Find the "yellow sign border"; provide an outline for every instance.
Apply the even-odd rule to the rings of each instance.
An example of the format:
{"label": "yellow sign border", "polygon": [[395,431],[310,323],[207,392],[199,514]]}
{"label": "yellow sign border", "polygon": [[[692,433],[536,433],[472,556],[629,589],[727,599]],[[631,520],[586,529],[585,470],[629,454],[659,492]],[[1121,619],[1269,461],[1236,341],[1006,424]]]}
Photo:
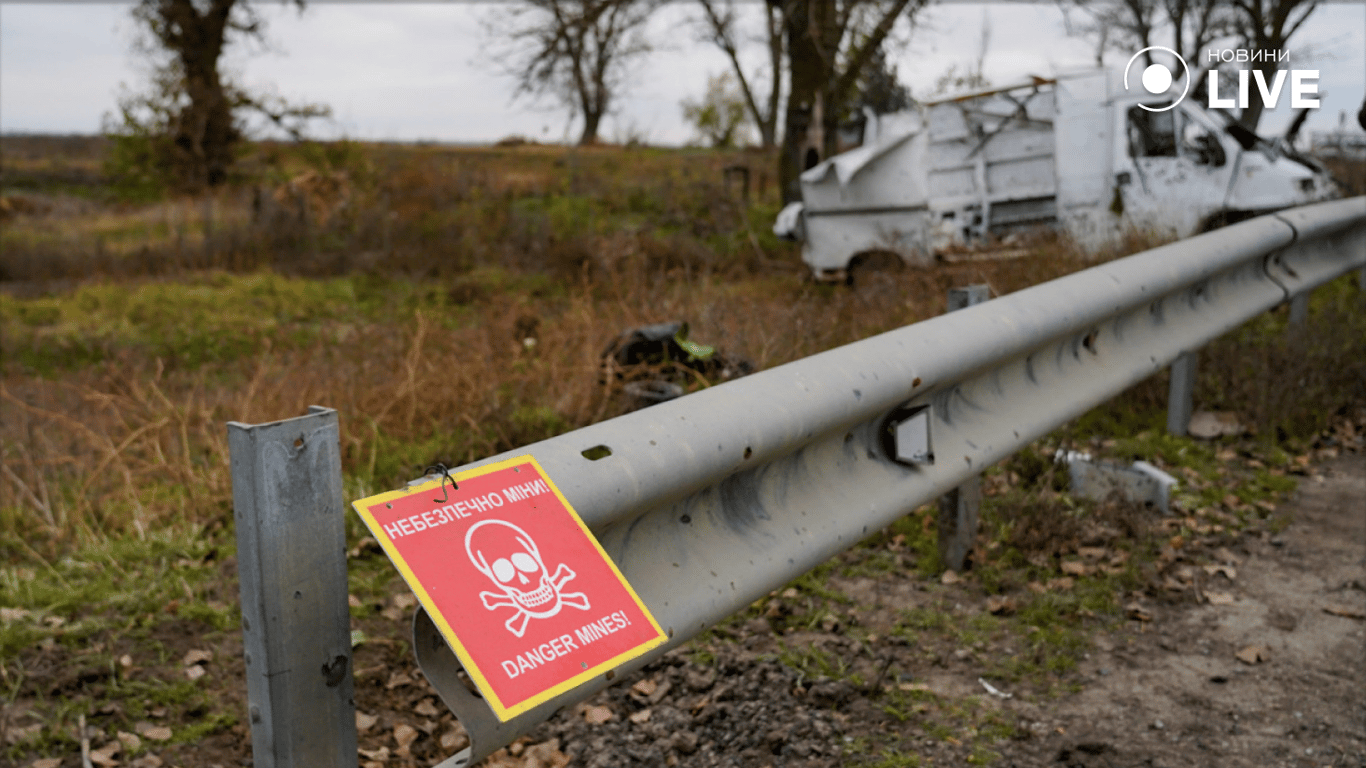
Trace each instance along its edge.
{"label": "yellow sign border", "polygon": [[556,497],[630,596],[656,633],[655,638],[607,660],[510,707],[504,706],[489,681],[459,639],[447,619],[437,607],[396,546],[370,511],[370,507],[417,493],[439,490],[443,477],[403,489],[386,492],[352,502],[352,507],[361,517],[430,616],[498,719],[505,722],[557,696],[666,642],[668,637],[624,575],[534,456],[527,454],[499,462],[473,468],[452,475],[456,483],[516,466],[530,464],[547,484]]}

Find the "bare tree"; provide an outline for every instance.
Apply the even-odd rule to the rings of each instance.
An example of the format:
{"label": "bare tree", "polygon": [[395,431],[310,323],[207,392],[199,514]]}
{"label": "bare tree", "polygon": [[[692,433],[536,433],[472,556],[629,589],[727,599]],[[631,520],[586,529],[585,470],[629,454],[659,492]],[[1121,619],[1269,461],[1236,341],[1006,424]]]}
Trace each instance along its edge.
{"label": "bare tree", "polygon": [[[1250,50],[1272,54],[1283,50],[1290,39],[1318,6],[1317,0],[1233,0],[1233,5],[1238,9],[1240,18],[1237,29],[1242,47]],[[1239,116],[1239,122],[1250,130],[1255,131],[1266,106],[1259,88],[1251,88],[1248,108]],[[1267,83],[1271,83],[1278,68],[1278,56],[1269,56],[1259,60],[1255,65]]]}
{"label": "bare tree", "polygon": [[[1153,45],[1161,45],[1172,48],[1190,64],[1194,64],[1203,50],[1218,39],[1234,34],[1236,23],[1235,11],[1226,0],[1081,0],[1072,5],[1085,13],[1090,21],[1068,28],[1072,34],[1094,37],[1097,43],[1096,53],[1098,66],[1104,52],[1108,50],[1133,53]],[[1145,66],[1154,63],[1150,52],[1144,52]]]}
{"label": "bare tree", "polygon": [[767,149],[776,145],[784,49],[781,2],[768,1],[763,4],[765,28],[764,40],[768,58],[766,93],[756,95],[754,82],[747,76],[739,59],[739,23],[736,15],[735,0],[699,0],[703,13],[704,38],[713,43],[727,55],[752,120],[759,130],[762,147]]}
{"label": "bare tree", "polygon": [[[1224,38],[1243,50],[1273,54],[1283,50],[1293,35],[1318,6],[1318,0],[1078,0],[1074,5],[1086,13],[1092,21],[1072,29],[1077,33],[1097,38],[1097,61],[1104,50],[1136,51],[1154,44],[1167,45],[1177,51],[1192,68],[1192,76],[1198,79],[1197,91],[1207,82],[1198,74],[1208,68],[1200,56],[1209,46]],[[1260,89],[1252,88],[1249,94],[1249,107],[1239,115],[1239,122],[1254,132],[1266,107]],[[1269,55],[1254,64],[1268,83],[1272,81],[1278,68],[1279,56]],[[1146,63],[1152,63],[1150,54],[1145,54]]]}
{"label": "bare tree", "polygon": [[[243,137],[242,112],[255,111],[297,137],[306,119],[328,115],[329,109],[316,105],[292,105],[277,96],[254,97],[233,84],[220,71],[220,60],[226,48],[238,42],[264,39],[264,21],[247,0],[141,0],[132,13],[146,34],[136,47],[154,60],[151,89],[145,93],[126,95],[120,101],[120,120],[108,126],[109,132],[118,137],[141,140],[146,146],[143,162],[160,164],[172,172],[171,182],[192,190],[225,183],[233,160],[235,147]],[[300,11],[304,0],[294,0]]]}
{"label": "bare tree", "polygon": [[925,6],[928,0],[781,0],[789,73],[789,93],[786,106],[782,149],[779,160],[779,177],[785,202],[800,199],[799,173],[836,152],[838,123],[856,92],[860,76],[875,59],[902,16],[909,18]]}
{"label": "bare tree", "polygon": [[629,62],[651,50],[643,29],[655,5],[654,0],[520,0],[512,9],[484,20],[495,58],[517,81],[516,96],[549,97],[559,100],[584,121],[579,143],[583,145],[597,143],[601,121],[610,111],[626,82]]}

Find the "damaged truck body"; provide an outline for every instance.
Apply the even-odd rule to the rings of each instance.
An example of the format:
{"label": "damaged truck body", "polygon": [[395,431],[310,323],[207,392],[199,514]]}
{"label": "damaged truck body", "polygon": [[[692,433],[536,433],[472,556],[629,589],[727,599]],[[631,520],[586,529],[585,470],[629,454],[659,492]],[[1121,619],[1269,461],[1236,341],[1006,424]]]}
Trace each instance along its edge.
{"label": "damaged truck body", "polygon": [[1007,247],[1022,232],[1042,227],[1062,230],[1086,250],[1098,250],[1130,230],[1150,231],[1161,236],[1183,237],[1256,215],[1338,196],[1335,184],[1321,167],[1279,142],[1257,136],[1220,112],[1207,110],[1175,86],[1170,93],[1151,95],[1132,76],[1127,90],[1120,72],[1095,70],[919,104],[912,110],[870,118],[863,145],[819,163],[801,174],[802,201],[788,205],[779,215],[774,232],[803,243],[803,257],[818,280],[843,280],[862,260],[895,257],[908,264],[928,264],[939,258]]}

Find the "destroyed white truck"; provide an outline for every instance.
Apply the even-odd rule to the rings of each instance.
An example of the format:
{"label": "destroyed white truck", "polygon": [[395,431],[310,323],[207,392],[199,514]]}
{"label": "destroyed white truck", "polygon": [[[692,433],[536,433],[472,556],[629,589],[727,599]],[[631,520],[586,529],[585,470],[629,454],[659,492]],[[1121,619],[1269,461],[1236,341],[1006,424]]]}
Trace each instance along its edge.
{"label": "destroyed white truck", "polygon": [[1149,94],[1132,74],[1125,89],[1122,73],[1096,70],[924,103],[906,112],[870,117],[863,145],[817,164],[800,175],[802,202],[789,204],[778,216],[774,233],[803,242],[803,257],[818,280],[842,280],[860,263],[894,256],[911,265],[1009,246],[1013,234],[1038,226],[1060,228],[1090,251],[1112,242],[1130,228],[1183,237],[1256,215],[1338,196],[1336,186],[1322,167],[1290,150],[1284,142],[1262,138],[1182,94],[1179,83],[1168,94]]}

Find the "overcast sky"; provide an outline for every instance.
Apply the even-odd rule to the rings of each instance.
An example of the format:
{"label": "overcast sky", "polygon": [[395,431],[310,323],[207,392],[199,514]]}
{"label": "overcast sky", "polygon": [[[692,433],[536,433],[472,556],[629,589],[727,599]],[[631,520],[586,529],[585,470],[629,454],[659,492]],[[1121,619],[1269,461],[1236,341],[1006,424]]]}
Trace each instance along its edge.
{"label": "overcast sky", "polygon": [[[268,50],[238,48],[229,55],[228,69],[249,88],[274,91],[288,98],[330,104],[335,118],[323,133],[360,139],[489,142],[515,133],[548,142],[578,138],[559,105],[510,99],[514,83],[483,57],[481,19],[505,6],[463,3],[368,4],[312,2],[304,12],[261,4],[268,26]],[[94,133],[100,129],[102,117],[114,109],[120,87],[139,88],[146,82],[146,70],[132,50],[136,29],[129,15],[130,4],[0,3],[0,132]],[[984,72],[995,85],[1013,82],[1028,74],[1048,75],[1094,63],[1091,41],[1066,35],[1062,13],[1053,4],[959,4],[934,7],[922,16],[895,57],[901,77],[918,97],[929,95],[937,78],[950,66],[969,67],[976,57],[984,18],[991,27]],[[601,134],[607,141],[636,135],[656,144],[682,144],[692,137],[680,113],[680,100],[702,94],[708,74],[724,71],[727,62],[715,48],[698,42],[687,21],[695,14],[691,3],[677,2],[665,6],[652,21],[649,32],[658,49],[636,65],[629,87]],[[1351,126],[1366,94],[1366,4],[1342,3],[1319,8],[1289,46],[1296,68],[1319,68],[1323,104],[1305,128],[1332,129],[1345,109]],[[1281,131],[1289,119],[1288,100],[1287,105],[1263,121],[1262,133]],[[1107,53],[1106,63],[1121,68],[1129,56]]]}

